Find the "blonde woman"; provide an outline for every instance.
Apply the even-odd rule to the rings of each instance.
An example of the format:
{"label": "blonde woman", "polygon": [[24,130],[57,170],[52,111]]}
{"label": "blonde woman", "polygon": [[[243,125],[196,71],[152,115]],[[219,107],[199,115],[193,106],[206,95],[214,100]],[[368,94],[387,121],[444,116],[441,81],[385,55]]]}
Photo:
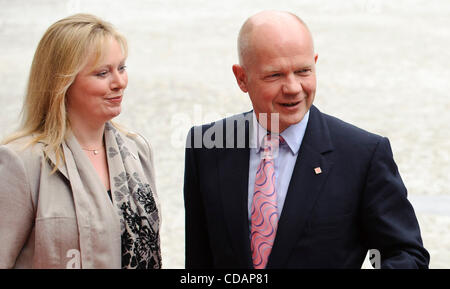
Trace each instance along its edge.
{"label": "blonde woman", "polygon": [[125,65],[127,54],[126,40],[108,23],[94,16],[86,14],[77,14],[54,23],[46,32],[40,42],[34,56],[22,116],[22,125],[19,131],[6,139],[0,149],[0,268],[161,268],[161,263],[159,230],[160,226],[160,212],[155,188],[152,152],[146,140],[141,135],[126,133],[110,121],[121,113],[121,103],[128,80]]}

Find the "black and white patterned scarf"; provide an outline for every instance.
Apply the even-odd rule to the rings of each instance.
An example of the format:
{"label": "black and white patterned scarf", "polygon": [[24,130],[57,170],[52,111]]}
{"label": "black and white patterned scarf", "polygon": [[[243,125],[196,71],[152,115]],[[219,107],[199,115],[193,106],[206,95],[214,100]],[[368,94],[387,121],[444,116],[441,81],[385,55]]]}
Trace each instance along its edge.
{"label": "black and white patterned scarf", "polygon": [[161,267],[160,237],[159,232],[160,216],[153,191],[149,182],[151,180],[146,180],[143,169],[138,160],[139,156],[133,154],[127,146],[119,131],[109,123],[105,124],[105,142],[112,186],[111,190],[113,202],[117,209],[120,217],[121,228],[122,268],[127,269],[137,268],[138,269],[157,269]]}

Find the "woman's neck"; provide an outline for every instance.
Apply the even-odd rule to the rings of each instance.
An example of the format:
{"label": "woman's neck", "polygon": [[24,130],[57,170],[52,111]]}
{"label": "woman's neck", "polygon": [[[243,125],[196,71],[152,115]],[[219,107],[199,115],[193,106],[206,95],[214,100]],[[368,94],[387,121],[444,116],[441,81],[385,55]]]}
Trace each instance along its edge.
{"label": "woman's neck", "polygon": [[70,124],[72,132],[83,149],[98,149],[103,146],[103,138],[105,123],[96,124],[95,122],[89,123],[77,118],[69,118]]}

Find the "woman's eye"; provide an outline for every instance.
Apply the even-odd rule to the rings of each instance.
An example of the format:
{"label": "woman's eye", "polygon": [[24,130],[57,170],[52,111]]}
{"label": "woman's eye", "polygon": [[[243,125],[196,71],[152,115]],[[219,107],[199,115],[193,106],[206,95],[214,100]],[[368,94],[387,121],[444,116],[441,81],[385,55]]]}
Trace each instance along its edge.
{"label": "woman's eye", "polygon": [[119,71],[125,71],[127,67],[128,66],[124,65],[119,67]]}
{"label": "woman's eye", "polygon": [[103,77],[107,75],[108,71],[102,71],[98,73],[97,72],[96,76]]}

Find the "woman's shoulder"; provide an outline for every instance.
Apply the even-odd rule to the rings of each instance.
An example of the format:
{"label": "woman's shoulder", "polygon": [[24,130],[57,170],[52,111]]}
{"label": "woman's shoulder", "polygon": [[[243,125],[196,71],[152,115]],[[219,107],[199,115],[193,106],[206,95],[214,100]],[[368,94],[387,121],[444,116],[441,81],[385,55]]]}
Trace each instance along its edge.
{"label": "woman's shoulder", "polygon": [[40,160],[43,155],[44,144],[40,142],[36,142],[34,137],[30,135],[20,137],[0,146],[3,151],[9,151],[24,160]]}
{"label": "woman's shoulder", "polygon": [[146,155],[150,158],[152,153],[152,148],[148,140],[142,134],[124,127],[121,125],[116,124],[118,123],[111,123],[107,125],[109,127],[113,126],[117,133],[118,133],[124,138],[126,142],[131,142],[135,147],[136,145],[137,153],[141,155]]}
{"label": "woman's shoulder", "polygon": [[18,176],[22,175],[27,176],[28,181],[34,180],[39,178],[40,173],[44,156],[43,150],[44,144],[40,143],[34,143],[34,138],[31,136],[25,136],[13,140],[5,144],[0,145],[0,171],[2,171],[2,177],[7,176],[6,171],[10,174]]}
{"label": "woman's shoulder", "polygon": [[135,132],[129,132],[125,135],[127,139],[135,144],[139,154],[143,154],[147,155],[151,158],[152,150],[151,146],[148,140],[142,134]]}

